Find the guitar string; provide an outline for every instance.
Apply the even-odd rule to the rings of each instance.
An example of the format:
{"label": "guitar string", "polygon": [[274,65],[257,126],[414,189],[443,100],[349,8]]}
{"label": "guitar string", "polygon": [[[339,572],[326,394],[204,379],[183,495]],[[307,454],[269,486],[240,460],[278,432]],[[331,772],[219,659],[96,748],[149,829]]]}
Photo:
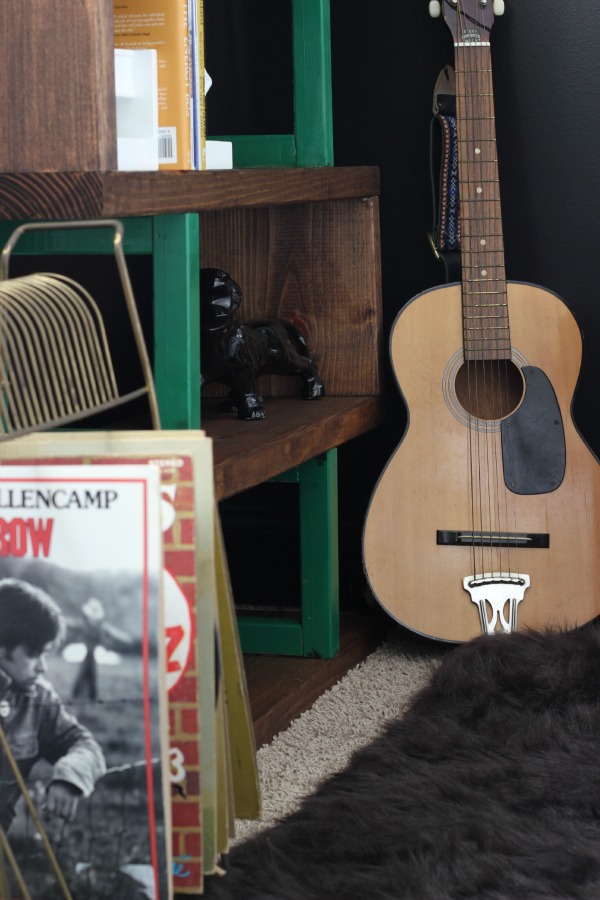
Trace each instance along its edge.
{"label": "guitar string", "polygon": [[[479,387],[477,365],[473,366],[469,353],[465,353],[467,372],[468,428],[468,443],[472,524],[471,522],[472,541],[473,578],[477,576],[478,564],[478,543],[476,539],[478,523],[481,531],[481,541],[479,545],[480,569],[484,573],[483,505],[481,459],[481,433],[479,427]],[[466,83],[465,28],[460,0],[457,6],[457,36],[463,47],[456,47],[457,88],[458,132],[463,124],[466,132],[465,141],[461,149],[462,158],[459,173],[459,189],[462,184],[465,195],[461,204],[461,214],[465,211],[467,204],[467,191],[466,166],[464,158],[465,149],[468,156],[471,141],[469,132],[468,109],[468,95]],[[463,270],[462,286],[463,330],[465,352],[469,348],[466,316],[465,275]],[[463,240],[472,241],[471,218],[463,220]]]}
{"label": "guitar string", "polygon": [[[489,390],[492,399],[491,420],[499,422],[509,408],[508,377],[509,362],[505,356],[506,348],[502,349],[508,321],[506,314],[507,307],[503,307],[503,315],[495,320],[494,333],[495,359],[489,360],[490,378]],[[475,51],[478,58],[475,77],[476,83],[474,94],[482,131],[486,134],[489,148],[496,149],[491,68],[491,52],[489,46],[479,45]],[[496,531],[500,534],[508,532],[508,519],[502,523],[502,494],[504,498],[506,514],[506,491],[504,487],[500,448],[500,433],[495,424],[489,435],[488,442],[492,447],[493,460],[491,470],[492,495],[495,499]],[[499,193],[498,174],[492,162],[484,163],[480,161],[479,166],[482,175],[484,166],[492,169],[493,176],[485,190],[490,193],[486,201],[488,216],[486,222],[495,222],[494,230],[502,233],[502,226],[499,217]],[[497,263],[498,249],[493,249],[484,260],[488,276],[494,282],[496,290],[496,307],[495,314],[499,316],[499,302],[507,300],[505,279],[500,283],[496,266],[489,265],[490,258]],[[493,559],[493,538],[490,536],[490,571],[511,571],[510,544],[506,548],[502,539],[498,540],[497,565]],[[480,26],[483,32],[485,15],[482,7]],[[490,509],[490,534],[495,530]],[[502,560],[506,554],[506,565]],[[498,156],[496,152],[490,159]]]}
{"label": "guitar string", "polygon": [[[493,83],[492,76],[491,47],[480,47],[482,57],[480,71],[487,73],[487,91],[483,90],[479,96],[483,97],[480,112],[489,123],[489,134],[490,146],[494,148],[495,168],[495,175],[490,202],[494,204],[495,217],[498,223],[497,230],[502,235],[499,175],[498,170]],[[501,503],[500,496],[504,497],[505,532],[507,536],[507,559],[506,572],[512,573],[510,532],[512,531],[515,549],[517,545],[516,508],[515,495],[509,492],[504,480],[503,464],[501,458],[501,431],[495,440],[496,456],[496,480],[499,508]],[[510,384],[510,374],[512,370],[511,347],[510,343],[504,354],[498,354],[497,365],[497,373],[500,411],[505,416],[512,412]],[[504,318],[497,320],[509,324],[508,315],[508,291],[505,266],[501,265],[502,293],[498,297],[504,296]],[[496,329],[498,347],[501,343],[501,332]],[[504,245],[502,237],[500,241],[502,258],[504,260]],[[499,277],[496,269],[495,276],[497,282]],[[496,261],[498,251],[494,251]],[[484,17],[482,8],[482,25]],[[505,570],[501,564],[500,571]]]}
{"label": "guitar string", "polygon": [[[501,539],[498,542],[497,563],[494,559],[494,532],[502,533],[498,473],[498,444],[496,427],[493,423],[497,421],[502,403],[497,369],[500,365],[499,357],[500,333],[496,322],[493,331],[493,345],[492,358],[483,360],[483,392],[486,400],[489,396],[491,403],[483,410],[486,414],[486,462],[489,528],[489,572],[500,571],[504,568],[502,559],[504,550]],[[476,60],[474,72],[467,75],[474,82],[467,94],[472,98],[471,121],[471,132],[474,138],[473,145],[484,133],[491,140],[490,126],[494,122],[485,113],[484,89],[488,86],[485,74],[487,49],[479,44],[469,49],[470,56]],[[482,191],[483,203],[483,210],[479,209],[479,219],[478,226],[481,231],[483,221],[481,214],[489,213],[490,199],[485,196],[490,187],[482,188],[483,180],[479,178],[478,189]],[[480,324],[482,336],[488,336],[489,330],[482,317]],[[479,271],[488,273],[485,277],[489,279],[489,267],[484,257],[485,267],[481,266]],[[470,200],[471,204],[477,203],[476,198],[470,193],[474,185],[469,185]],[[483,28],[483,9],[480,21],[475,23],[480,29],[480,35]],[[484,164],[478,161],[479,175],[481,176]],[[479,125],[480,133],[475,135],[475,124]],[[500,295],[496,293],[496,303]],[[482,340],[482,345],[489,342]]]}
{"label": "guitar string", "polygon": [[[487,435],[487,451],[492,456],[487,469],[489,482],[488,491],[489,495],[490,541],[490,572],[504,570],[503,559],[504,548],[502,541],[498,541],[499,546],[496,554],[498,562],[494,562],[494,545],[493,532],[503,532],[500,510],[500,496],[498,474],[498,443],[496,425],[489,424]],[[491,403],[486,421],[494,423],[498,421],[502,406],[501,392],[499,388],[500,346],[500,332],[495,320],[493,341],[495,358],[488,360],[484,363],[484,370],[490,383],[486,386],[486,397],[489,392]],[[489,49],[478,45],[474,51],[477,61],[475,76],[475,107],[473,121],[478,121],[481,131],[491,137],[490,127],[494,121],[484,118],[484,90],[488,85],[485,71],[486,67],[486,54]],[[483,212],[489,211],[492,201],[490,195],[484,202],[488,208],[484,207]],[[488,186],[482,192],[488,192],[493,193]],[[498,288],[497,278],[494,274],[496,291]],[[496,303],[501,295],[496,293]],[[479,163],[479,169],[483,170],[483,164]],[[486,261],[485,271],[489,272]],[[480,27],[484,26],[482,17]]]}
{"label": "guitar string", "polygon": [[[503,533],[501,511],[498,443],[495,423],[499,420],[502,409],[508,407],[508,395],[502,403],[500,343],[501,334],[497,321],[491,330],[483,318],[483,294],[479,293],[478,316],[475,330],[476,358],[467,362],[469,404],[475,411],[477,463],[470,468],[476,468],[478,501],[473,500],[472,507],[479,509],[479,523],[473,521],[473,546],[480,545],[480,573],[503,571],[503,541],[497,540],[498,549],[494,555],[494,532]],[[458,84],[462,81],[463,119],[468,132],[466,148],[469,156],[469,149],[479,145],[479,135],[475,135],[474,126],[477,121],[483,131],[487,122],[493,123],[493,116],[486,107],[487,86],[485,77],[487,48],[469,42],[467,17],[459,2],[457,7],[461,48],[457,48],[460,72]],[[475,203],[490,204],[495,196],[493,187],[498,180],[483,180],[483,166],[489,163],[474,159],[479,170],[474,181],[467,177],[462,179],[469,209]],[[483,238],[482,221],[486,221],[486,206],[482,206],[465,226],[469,243]],[[494,266],[493,274],[484,254],[477,273],[485,273],[485,281],[495,281],[498,289],[498,276]],[[476,184],[479,193],[483,193],[483,183],[492,185],[490,196],[479,201],[470,193]],[[483,30],[484,20],[482,9],[481,21],[473,18],[474,26]],[[466,338],[470,341],[468,326],[469,319],[465,319]],[[470,270],[471,288],[474,288],[473,270]],[[474,551],[474,576],[477,573],[476,555]],[[489,145],[494,146],[494,136],[488,138]],[[468,174],[468,166],[463,164],[463,174]],[[485,531],[489,534],[486,553]],[[471,220],[475,222],[476,232],[472,230]],[[472,478],[471,490],[475,491],[475,482]],[[481,534],[477,541],[477,523]],[[484,348],[493,345],[489,354]],[[474,297],[477,293],[474,289],[469,292]],[[477,360],[477,349],[482,358]],[[463,286],[468,282],[465,274]],[[508,559],[506,568],[511,571]],[[487,290],[484,282],[481,290]],[[502,295],[496,290],[496,298]],[[469,423],[471,435],[473,423]],[[483,441],[480,435],[483,426]],[[490,560],[486,565],[486,554]]]}

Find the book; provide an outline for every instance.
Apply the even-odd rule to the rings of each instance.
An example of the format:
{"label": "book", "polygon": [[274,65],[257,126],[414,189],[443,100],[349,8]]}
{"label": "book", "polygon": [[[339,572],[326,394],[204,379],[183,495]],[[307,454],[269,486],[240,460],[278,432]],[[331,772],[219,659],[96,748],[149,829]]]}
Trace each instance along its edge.
{"label": "book", "polygon": [[188,10],[190,26],[191,55],[192,67],[192,100],[194,168],[203,170],[207,168],[206,112],[206,82],[204,36],[204,15],[203,0],[188,0],[189,5]]}
{"label": "book", "polygon": [[215,862],[216,746],[214,715],[214,638],[213,633],[215,590],[213,534],[214,496],[212,470],[212,443],[203,431],[139,431],[33,434],[5,445],[4,463],[12,459],[47,458],[65,463],[74,457],[95,464],[131,465],[146,464],[159,468],[164,552],[163,590],[165,605],[166,686],[169,698],[171,802],[172,815],[173,885],[177,893],[199,893],[202,888],[203,871],[213,871]]}
{"label": "book", "polygon": [[194,119],[192,114],[193,90],[192,48],[188,0],[113,0],[115,47],[129,49],[155,49],[157,53],[158,71],[158,119],[159,141],[159,169],[174,170],[187,170],[198,168],[194,155]]}
{"label": "book", "polygon": [[[10,752],[0,752],[0,819],[17,866],[7,877],[19,872],[35,900],[50,900],[60,895],[56,880],[62,878],[73,900],[148,898],[154,900],[171,897],[170,807],[165,762],[168,758],[164,633],[161,597],[163,565],[158,468],[146,465],[84,465],[73,459],[60,466],[41,458],[0,464],[0,724]],[[24,797],[9,760],[14,756],[27,783]]]}

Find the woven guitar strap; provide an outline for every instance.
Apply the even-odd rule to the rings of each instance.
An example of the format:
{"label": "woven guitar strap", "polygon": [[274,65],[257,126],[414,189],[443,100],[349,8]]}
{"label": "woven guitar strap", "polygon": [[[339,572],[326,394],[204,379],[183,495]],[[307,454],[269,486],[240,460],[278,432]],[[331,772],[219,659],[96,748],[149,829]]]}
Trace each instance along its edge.
{"label": "woven guitar strap", "polygon": [[434,117],[431,123],[430,146],[430,161],[433,209],[433,222],[429,238],[435,257],[444,263],[447,282],[461,281],[459,182],[454,70],[446,65],[437,79],[434,91],[433,109]]}

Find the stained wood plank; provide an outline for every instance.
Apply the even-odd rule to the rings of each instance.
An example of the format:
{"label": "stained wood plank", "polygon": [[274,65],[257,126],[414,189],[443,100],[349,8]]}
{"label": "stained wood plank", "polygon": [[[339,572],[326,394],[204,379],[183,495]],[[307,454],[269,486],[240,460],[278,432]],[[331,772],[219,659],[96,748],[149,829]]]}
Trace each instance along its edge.
{"label": "stained wood plank", "polygon": [[[382,362],[382,320],[378,197],[372,197],[276,207],[229,210],[202,215],[201,265],[226,269],[242,287],[243,300],[238,312],[240,321],[269,317],[290,320],[303,335],[328,393],[335,396],[370,395],[383,393]],[[260,393],[269,396],[298,396],[299,379],[279,376],[265,377],[260,380]],[[225,389],[210,385],[204,391],[207,396],[224,396]],[[207,322],[211,317],[202,311],[202,318]]]}
{"label": "stained wood plank", "polygon": [[[8,157],[0,173],[0,219],[40,219],[118,217],[154,215],[244,207],[279,205],[336,199],[371,197],[379,194],[379,170],[375,167],[348,167],[243,169],[195,172],[151,172],[81,171],[83,166],[73,167],[73,171],[22,171],[23,165],[14,165],[11,172],[6,171]],[[5,7],[0,5],[0,28]],[[50,168],[30,165],[30,169]]]}
{"label": "stained wood plank", "polygon": [[[47,172],[96,171],[116,168],[117,163],[112,0],[42,0],[3,0],[0,5],[0,102],[3,124],[0,146],[0,171],[22,173],[41,171]],[[53,193],[51,181],[47,181],[49,193]]]}
{"label": "stained wood plank", "polygon": [[234,414],[217,412],[218,400],[206,401],[203,405],[203,426],[213,439],[216,498],[221,500],[247,489],[306,461],[371,429],[384,420],[384,403],[382,397],[325,397],[316,401],[304,401],[300,399],[265,398],[266,419],[258,421],[243,421],[236,419]]}

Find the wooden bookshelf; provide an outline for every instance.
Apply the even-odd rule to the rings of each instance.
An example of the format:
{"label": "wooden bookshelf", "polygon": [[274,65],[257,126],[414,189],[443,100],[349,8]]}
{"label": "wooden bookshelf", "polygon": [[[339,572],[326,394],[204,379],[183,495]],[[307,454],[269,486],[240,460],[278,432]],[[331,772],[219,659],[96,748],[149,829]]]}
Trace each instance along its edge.
{"label": "wooden bookshelf", "polygon": [[[203,427],[214,440],[216,494],[219,500],[286,473],[298,484],[308,510],[307,520],[319,522],[319,530],[306,529],[303,583],[311,600],[302,599],[306,618],[294,631],[289,623],[275,623],[264,643],[247,621],[241,631],[245,650],[328,656],[337,653],[337,484],[334,455],[337,447],[375,427],[383,420],[381,277],[379,255],[379,173],[375,167],[320,167],[299,169],[253,169],[195,172],[30,172],[0,173],[0,238],[9,234],[15,221],[80,220],[118,218],[125,223],[125,253],[150,254],[154,273],[154,370],[163,428]],[[259,381],[268,416],[262,421],[244,422],[218,409],[224,388],[210,385],[201,398],[199,345],[200,317],[198,272],[201,265],[225,268],[243,287],[242,319],[269,317],[290,319],[303,333],[326,389],[326,397],[316,401],[300,400],[298,379],[272,375]],[[87,230],[34,232],[23,239],[22,253],[82,253],[113,252]],[[310,469],[313,460],[329,460]],[[314,623],[314,637],[304,626]]]}

